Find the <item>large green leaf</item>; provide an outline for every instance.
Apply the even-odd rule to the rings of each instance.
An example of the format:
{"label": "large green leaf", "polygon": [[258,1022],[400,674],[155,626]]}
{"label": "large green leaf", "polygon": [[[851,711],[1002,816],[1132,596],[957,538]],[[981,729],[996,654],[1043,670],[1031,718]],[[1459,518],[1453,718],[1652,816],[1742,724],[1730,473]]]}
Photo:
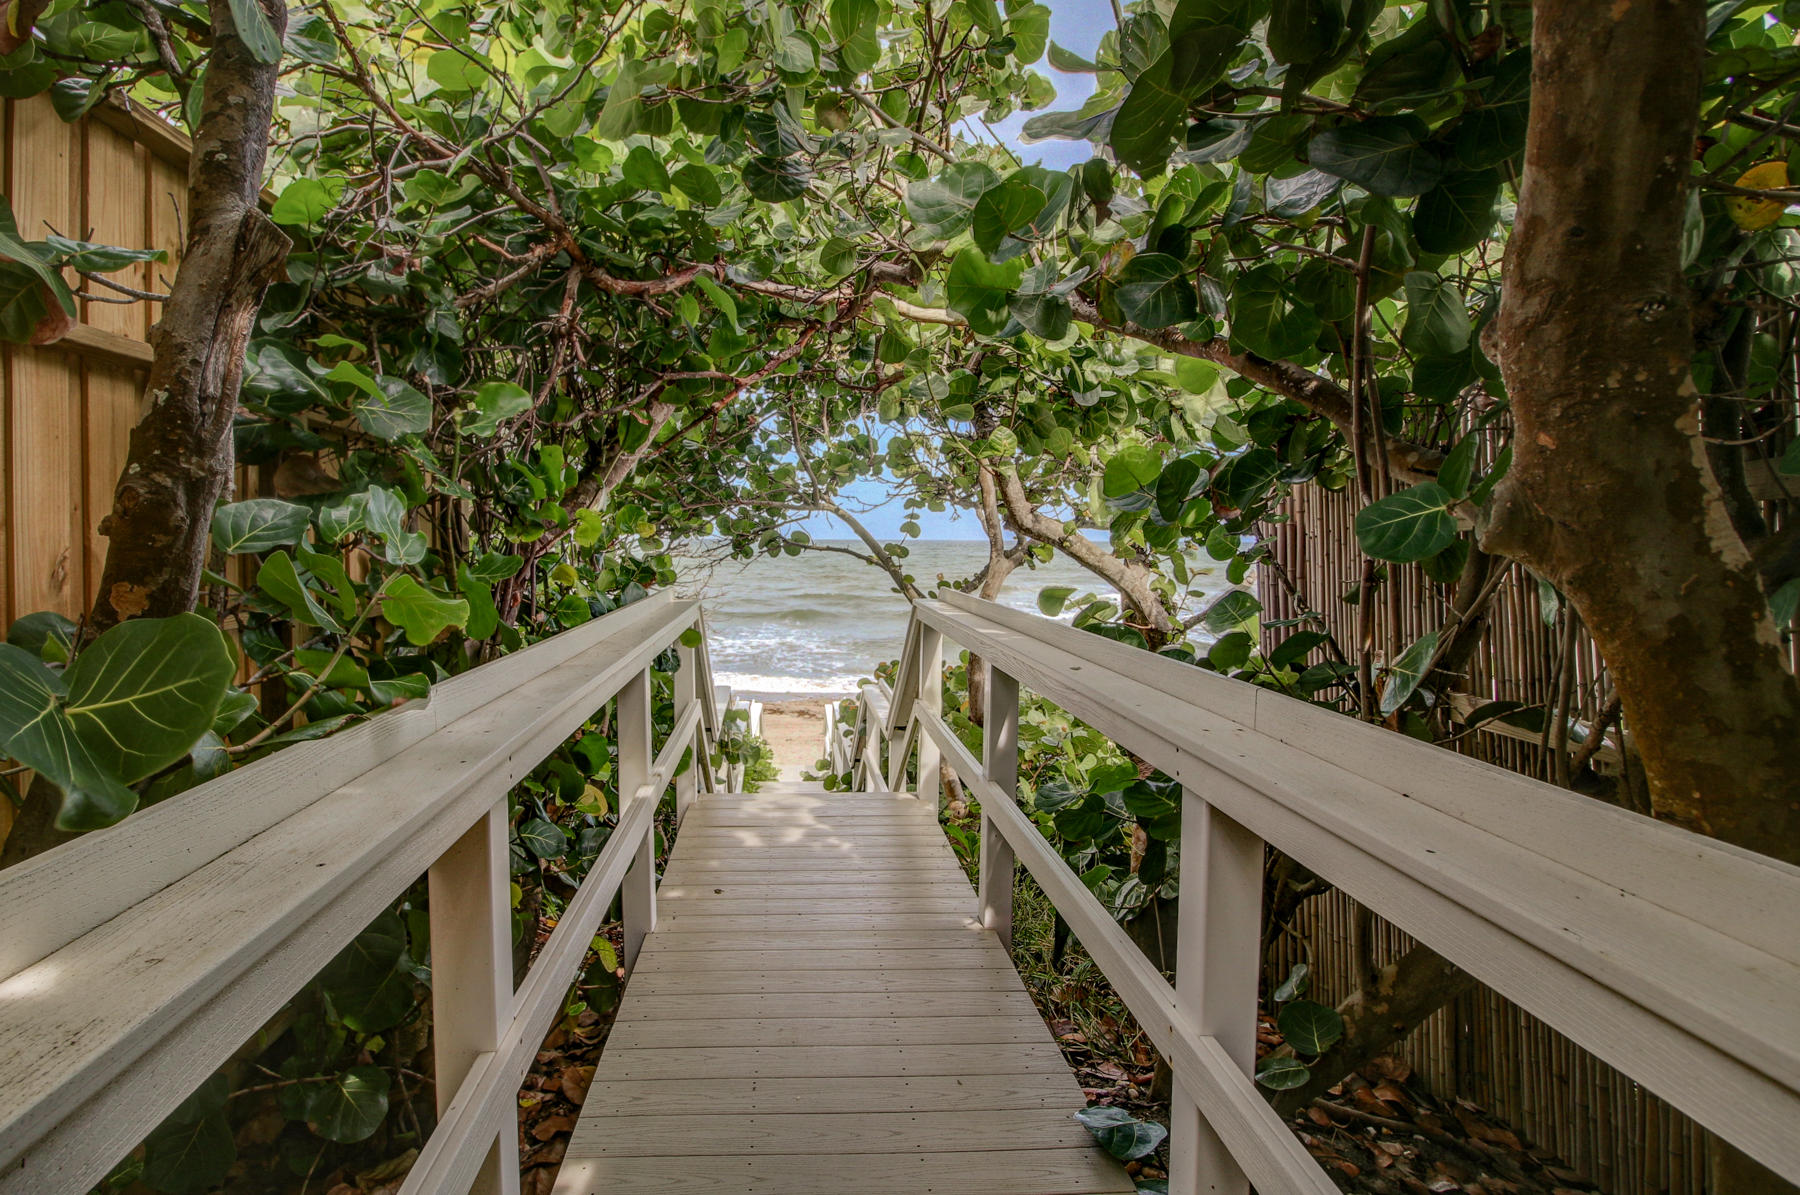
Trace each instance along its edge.
{"label": "large green leaf", "polygon": [[1322,325],[1312,308],[1296,303],[1285,271],[1277,266],[1261,266],[1240,277],[1232,290],[1229,301],[1230,337],[1233,343],[1251,352],[1270,359],[1283,359],[1303,352],[1311,347],[1318,338]]}
{"label": "large green leaf", "polygon": [[355,1066],[337,1075],[310,1092],[307,1108],[307,1123],[316,1134],[330,1141],[352,1143],[366,1139],[378,1129],[387,1115],[391,1080],[385,1070],[372,1066]]}
{"label": "large green leaf", "polygon": [[878,6],[875,0],[833,0],[829,10],[829,27],[836,45],[839,64],[846,69],[859,73],[872,69],[880,59],[880,44],[877,37]]}
{"label": "large green leaf", "polygon": [[907,213],[921,233],[932,239],[948,239],[967,229],[970,225],[976,205],[987,191],[999,185],[999,176],[987,165],[974,162],[953,163],[936,177],[911,183],[907,188],[905,202]]}
{"label": "large green leaf", "polygon": [[972,234],[977,245],[986,253],[993,254],[1008,235],[1027,226],[1046,205],[1046,194],[1016,173],[999,186],[986,191],[977,202],[972,214]]}
{"label": "large green leaf", "polygon": [[285,605],[295,621],[333,632],[341,631],[342,627],[318,600],[297,568],[292,557],[285,551],[276,551],[265,559],[257,571],[257,585],[264,593]]}
{"label": "large green leaf", "polygon": [[97,760],[127,783],[142,779],[186,756],[195,741],[209,729],[236,667],[223,635],[213,623],[193,613],[163,619],[133,619],[109,629],[78,655],[65,674],[68,717]]}
{"label": "large green leaf", "polygon": [[1272,1090],[1288,1090],[1305,1085],[1311,1078],[1311,1069],[1304,1062],[1292,1057],[1269,1057],[1259,1064],[1254,1078],[1257,1083]]}
{"label": "large green leaf", "polygon": [[1376,117],[1361,123],[1346,124],[1315,133],[1309,144],[1308,154],[1311,166],[1356,184],[1377,195],[1400,197],[1422,195],[1436,186],[1444,170],[1443,160],[1434,148],[1424,143],[1429,131],[1423,123],[1411,117]]}
{"label": "large green leaf", "polygon": [[225,1075],[217,1073],[206,1080],[152,1132],[145,1142],[143,1181],[156,1190],[171,1195],[198,1195],[222,1183],[236,1157],[235,1139],[225,1113],[230,1087]]}
{"label": "large green leaf", "polygon": [[309,227],[315,225],[335,207],[346,186],[346,179],[341,176],[310,176],[297,179],[286,186],[270,210],[270,219],[275,223],[290,226]]}
{"label": "large green leaf", "polygon": [[1304,64],[1328,54],[1336,44],[1343,27],[1344,8],[1335,0],[1273,0],[1266,38],[1270,51],[1276,62],[1283,64]]}
{"label": "large green leaf", "polygon": [[1312,1001],[1294,1000],[1282,1007],[1277,1019],[1277,1027],[1288,1044],[1300,1053],[1316,1057],[1322,1054],[1344,1034],[1343,1018],[1332,1008]]}
{"label": "large green leaf", "polygon": [[741,176],[747,190],[756,199],[771,203],[778,203],[796,200],[806,193],[812,174],[798,158],[759,156],[750,159],[743,166]]}
{"label": "large green leaf", "polygon": [[1391,665],[1387,686],[1382,691],[1379,707],[1383,716],[1390,715],[1403,706],[1417,689],[1436,653],[1439,637],[1436,631],[1422,636],[1405,650]]}
{"label": "large green leaf", "polygon": [[1467,352],[1471,331],[1470,318],[1461,293],[1453,281],[1427,271],[1411,271],[1404,277],[1408,312],[1400,340],[1408,349],[1419,357],[1451,357]]}
{"label": "large green leaf", "polygon": [[13,216],[13,207],[0,195],[0,257],[17,267],[0,271],[0,337],[22,344],[31,340],[31,331],[47,311],[42,296],[49,292],[70,319],[76,315],[76,297],[70,293],[61,273],[49,266],[49,255],[24,242]]}
{"label": "large green leaf", "polygon": [[1158,253],[1144,253],[1133,257],[1124,267],[1116,280],[1115,297],[1121,312],[1128,320],[1146,329],[1159,329],[1190,321],[1198,317],[1197,293],[1181,261],[1169,255]]}
{"label": "large green leaf", "polygon": [[109,629],[84,650],[61,676],[36,656],[13,643],[0,645],[0,751],[35,769],[65,793],[57,825],[68,830],[91,830],[115,823],[136,807],[137,798],[128,785],[180,760],[211,727],[235,666],[222,635],[212,623],[195,614],[183,614],[169,619],[135,619]]}
{"label": "large green leaf", "polygon": [[1073,1116],[1090,1131],[1103,1148],[1120,1161],[1132,1161],[1146,1156],[1153,1152],[1168,1135],[1167,1129],[1157,1123],[1136,1118],[1122,1108],[1101,1106],[1085,1108]]}
{"label": "large green leaf", "polygon": [[1472,170],[1496,167],[1522,153],[1525,143],[1529,110],[1531,63],[1529,52],[1517,51],[1500,60],[1475,103],[1453,131],[1452,144],[1458,164]]}
{"label": "large green leaf", "polygon": [[61,789],[65,797],[56,823],[65,830],[94,830],[116,822],[136,808],[137,795],[98,761],[78,736],[62,707],[67,694],[61,677],[34,655],[10,643],[0,645],[0,753],[28,766]]}
{"label": "large green leaf", "polygon": [[353,403],[355,417],[366,432],[380,439],[390,441],[429,430],[432,417],[432,407],[429,398],[399,376],[385,375],[378,379],[376,391],[363,396]]}
{"label": "large green leaf", "polygon": [[1024,261],[1016,258],[1003,264],[994,264],[976,248],[967,248],[958,253],[951,264],[946,287],[947,305],[965,318],[972,330],[984,335],[996,335],[1007,323],[1009,301],[1023,275]]}
{"label": "large green leaf", "polygon": [[1211,633],[1219,635],[1235,631],[1253,632],[1257,624],[1256,619],[1262,608],[1260,601],[1248,590],[1237,589],[1227,592],[1207,607],[1202,616],[1202,626]]}
{"label": "large green leaf", "polygon": [[384,1032],[401,1022],[414,1008],[414,985],[406,954],[407,934],[399,916],[389,910],[378,917],[319,973],[319,982],[340,1020],[354,1031],[364,1033]]}
{"label": "large green leaf", "polygon": [[1413,562],[1435,555],[1456,539],[1457,527],[1450,510],[1453,501],[1445,490],[1434,482],[1426,482],[1372,503],[1357,514],[1354,525],[1359,545],[1365,554],[1377,559],[1400,562]]}
{"label": "large green leaf", "polygon": [[1243,43],[1245,35],[1226,25],[1204,25],[1186,30],[1135,78],[1130,90],[1113,121],[1110,144],[1118,160],[1146,177],[1161,170],[1173,149],[1191,101],[1202,95],[1218,80]]}
{"label": "large green leaf", "polygon": [[382,614],[388,621],[403,629],[408,642],[416,646],[424,646],[433,642],[446,628],[463,626],[469,621],[470,607],[466,600],[443,595],[427,588],[412,576],[402,574],[390,582],[382,601]]}
{"label": "large green leaf", "polygon": [[1473,248],[1486,238],[1495,223],[1494,209],[1500,186],[1499,171],[1483,170],[1454,173],[1420,199],[1413,215],[1413,230],[1420,247],[1428,253],[1458,254]]}
{"label": "large green leaf", "polygon": [[211,541],[223,554],[259,553],[297,542],[305,535],[312,513],[305,507],[272,498],[257,498],[219,506],[215,511],[211,525]]}
{"label": "large green leaf", "polygon": [[553,823],[541,818],[533,818],[520,825],[517,832],[520,843],[537,859],[547,859],[559,857],[567,851],[568,841],[566,833]]}
{"label": "large green leaf", "polygon": [[533,402],[530,393],[516,383],[500,379],[490,379],[479,384],[474,395],[472,412],[464,417],[460,429],[467,434],[483,438],[491,437],[496,433],[501,423],[531,409]]}
{"label": "large green leaf", "polygon": [[1161,461],[1156,451],[1140,443],[1123,447],[1107,459],[1103,477],[1103,493],[1108,498],[1119,498],[1155,483],[1161,471]]}
{"label": "large green leaf", "polygon": [[407,506],[393,491],[380,486],[371,486],[364,494],[355,496],[363,520],[368,529],[384,542],[384,557],[389,563],[404,566],[418,563],[424,556],[428,545],[423,533],[405,530],[404,521]]}
{"label": "large green leaf", "polygon": [[232,24],[238,37],[258,61],[269,64],[278,63],[281,57],[282,42],[258,0],[230,0],[229,6]]}
{"label": "large green leaf", "polygon": [[45,299],[46,288],[35,273],[25,266],[12,261],[0,260],[0,340],[21,344],[30,343],[39,324],[50,311]]}

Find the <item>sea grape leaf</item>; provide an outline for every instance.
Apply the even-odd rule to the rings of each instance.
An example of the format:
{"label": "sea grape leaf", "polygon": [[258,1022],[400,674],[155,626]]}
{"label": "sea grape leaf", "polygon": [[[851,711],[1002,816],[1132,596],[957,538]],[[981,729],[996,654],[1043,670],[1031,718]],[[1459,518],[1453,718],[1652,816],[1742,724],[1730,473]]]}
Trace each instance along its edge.
{"label": "sea grape leaf", "polygon": [[952,261],[946,287],[947,305],[966,319],[971,329],[982,335],[996,335],[1006,325],[1009,299],[1021,280],[1025,262],[1017,258],[1003,264],[994,264],[975,247],[961,250]]}
{"label": "sea grape leaf", "polygon": [[110,628],[79,654],[65,674],[68,718],[99,762],[126,783],[133,783],[185,757],[196,740],[210,728],[235,669],[234,659],[219,628],[200,615],[187,613],[164,619],[133,619]]}
{"label": "sea grape leaf", "polygon": [[492,379],[478,385],[474,396],[472,413],[464,416],[460,429],[467,434],[483,438],[495,435],[500,424],[531,409],[532,397],[526,390],[511,381]]}
{"label": "sea grape leaf", "polygon": [[217,506],[211,524],[211,541],[223,554],[259,553],[298,542],[305,535],[312,513],[305,507],[272,498],[256,498]]}
{"label": "sea grape leaf", "polygon": [[1411,352],[1421,357],[1451,357],[1467,352],[1470,338],[1470,319],[1461,294],[1454,282],[1429,271],[1411,271],[1405,277],[1407,316],[1400,340]]}
{"label": "sea grape leaf", "polygon": [[937,177],[913,182],[908,186],[905,199],[907,213],[919,230],[932,239],[948,239],[969,228],[975,207],[986,192],[999,185],[999,176],[985,164],[973,162],[952,163]]}
{"label": "sea grape leaf", "polygon": [[1157,453],[1146,445],[1134,444],[1125,446],[1108,458],[1102,478],[1102,491],[1106,498],[1117,499],[1154,484],[1161,471],[1161,461]]}
{"label": "sea grape leaf", "polygon": [[1347,124],[1323,130],[1313,136],[1307,149],[1311,166],[1366,188],[1372,194],[1395,197],[1423,195],[1437,185],[1445,167],[1442,157],[1424,141],[1429,131],[1423,123],[1412,117],[1376,117],[1357,124]]}
{"label": "sea grape leaf", "polygon": [[1042,190],[1015,174],[1000,185],[985,192],[977,202],[971,215],[971,229],[976,244],[987,254],[994,254],[1008,235],[1030,223],[1045,207],[1048,198]]}
{"label": "sea grape leaf", "polygon": [[1357,514],[1353,525],[1363,553],[1378,559],[1399,562],[1413,562],[1435,555],[1449,545],[1457,535],[1456,521],[1449,511],[1453,501],[1447,492],[1435,482],[1426,482],[1372,503]]}
{"label": "sea grape leaf", "polygon": [[1089,1107],[1075,1113],[1074,1117],[1090,1131],[1102,1147],[1120,1161],[1132,1161],[1146,1156],[1154,1151],[1167,1136],[1167,1130],[1162,1125],[1136,1118],[1123,1109],[1115,1107]]}
{"label": "sea grape leaf", "polygon": [[365,394],[353,402],[352,407],[358,422],[367,433],[383,440],[390,441],[429,430],[432,416],[432,406],[429,398],[403,379],[392,375],[384,375],[377,380],[375,392]]}
{"label": "sea grape leaf", "polygon": [[1144,328],[1153,330],[1191,321],[1199,315],[1197,293],[1181,261],[1170,255],[1158,253],[1144,253],[1133,257],[1122,269],[1116,281],[1115,297],[1121,312],[1130,321]]}
{"label": "sea grape leaf", "polygon": [[66,694],[61,677],[34,655],[10,643],[0,645],[0,752],[35,770],[63,791],[64,799],[56,824],[66,830],[91,830],[113,824],[136,808],[138,795],[105,768],[79,738],[61,706]]}
{"label": "sea grape leaf", "polygon": [[357,1066],[348,1069],[312,1091],[309,1096],[307,1108],[307,1124],[314,1132],[325,1139],[341,1143],[352,1143],[366,1139],[378,1129],[387,1115],[391,1081],[386,1071],[374,1066]]}
{"label": "sea grape leaf", "polygon": [[1298,1052],[1315,1057],[1321,1055],[1344,1034],[1344,1023],[1340,1014],[1333,1008],[1309,1000],[1293,1000],[1282,1007],[1277,1019],[1277,1026],[1286,1042]]}
{"label": "sea grape leaf", "polygon": [[427,588],[411,575],[403,574],[391,580],[382,599],[382,615],[404,631],[407,641],[415,646],[424,646],[433,642],[446,628],[466,626],[470,616],[470,606],[467,600],[445,596]]}
{"label": "sea grape leaf", "polygon": [[1439,639],[1439,632],[1431,632],[1422,636],[1407,648],[1392,664],[1387,684],[1381,693],[1380,712],[1384,717],[1400,709],[1418,688],[1436,652]]}
{"label": "sea grape leaf", "polygon": [[407,932],[399,915],[390,909],[379,915],[319,972],[318,981],[340,1019],[356,1032],[382,1032],[399,1023],[413,1008],[413,982],[406,964]]}
{"label": "sea grape leaf", "polygon": [[1311,1069],[1303,1062],[1293,1057],[1270,1057],[1259,1065],[1254,1078],[1257,1083],[1272,1090],[1288,1090],[1302,1086],[1311,1079]]}
{"label": "sea grape leaf", "polygon": [[1206,608],[1202,616],[1202,626],[1210,632],[1221,635],[1234,631],[1252,632],[1256,625],[1255,621],[1262,608],[1260,602],[1250,590],[1236,589],[1223,595]]}
{"label": "sea grape leaf", "polygon": [[296,621],[336,633],[342,630],[341,626],[316,598],[300,574],[292,557],[286,551],[277,551],[266,557],[258,571],[257,587],[286,606]]}

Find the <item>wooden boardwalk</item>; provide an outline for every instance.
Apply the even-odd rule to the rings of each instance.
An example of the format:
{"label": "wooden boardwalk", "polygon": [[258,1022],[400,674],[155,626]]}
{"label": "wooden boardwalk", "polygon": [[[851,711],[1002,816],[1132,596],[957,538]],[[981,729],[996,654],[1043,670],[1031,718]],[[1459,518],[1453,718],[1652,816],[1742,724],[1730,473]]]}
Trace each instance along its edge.
{"label": "wooden boardwalk", "polygon": [[1072,1116],[1086,1101],[996,937],[972,920],[975,895],[928,808],[913,797],[883,793],[828,794],[791,787],[769,794],[702,796],[682,824],[658,894],[658,919],[627,984],[622,1006],[563,1163],[555,1195],[639,1192],[907,1195],[1126,1195],[1134,1185]]}

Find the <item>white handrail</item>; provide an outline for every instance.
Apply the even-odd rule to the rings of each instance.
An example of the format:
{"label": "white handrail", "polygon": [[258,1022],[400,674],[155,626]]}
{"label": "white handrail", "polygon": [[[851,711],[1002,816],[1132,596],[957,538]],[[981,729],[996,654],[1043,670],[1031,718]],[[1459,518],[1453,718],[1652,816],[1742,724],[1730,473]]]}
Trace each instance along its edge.
{"label": "white handrail", "polygon": [[490,1146],[495,1126],[511,1118],[520,1088],[546,1032],[560,1010],[571,976],[579,967],[606,912],[620,888],[641,839],[652,830],[657,801],[645,788],[627,802],[614,831],[517,992],[511,1027],[497,1049],[482,1055],[459,1087],[402,1186],[402,1195],[425,1195],[469,1189]]}
{"label": "white handrail", "polygon": [[[490,816],[513,785],[606,702],[629,687],[648,705],[647,669],[698,617],[698,604],[655,596],[436,686],[430,703],[382,716],[313,750],[290,749],[155,806],[117,829],[81,838],[0,874],[9,927],[0,974],[0,1194],[85,1191],[423,872],[464,854],[479,865],[482,851],[465,851],[469,834],[504,834],[504,819]],[[438,1021],[439,1053],[526,1036],[543,1004],[526,992],[565,992],[581,957],[570,934],[569,943],[534,967],[525,989],[485,1028]],[[675,732],[625,804],[628,823],[614,838],[642,858],[647,828],[631,839],[649,792],[659,794],[690,743],[698,766],[709,745],[700,701],[680,712]],[[492,936],[493,919],[510,916],[502,865],[487,922],[466,932]],[[75,906],[33,920],[45,890]],[[612,884],[610,856],[586,909]],[[494,954],[492,942],[474,941],[468,958]],[[130,991],[129,1001],[95,1000],[102,991]]]}
{"label": "white handrail", "polygon": [[[1800,870],[1199,669],[958,593],[914,606],[914,623],[946,637],[1185,784],[1190,818],[1197,806],[1219,833],[1237,833],[1260,854],[1259,838],[1284,851],[1776,1171],[1800,1178],[1800,973]],[[1245,1107],[1205,1073],[1181,1014],[1151,1031],[1200,1109],[1250,1178],[1274,1160],[1267,1120],[1235,1120]],[[983,797],[984,826],[1006,837],[1036,876],[1055,857],[947,728],[913,702],[909,725]],[[1116,955],[1124,935],[1086,915],[1085,888],[1049,872],[1038,879],[1133,1008],[1189,1003],[1186,983],[1164,991]],[[1209,969],[1242,973],[1241,961],[1200,959],[1198,983]],[[1185,897],[1204,877],[1183,877]]]}

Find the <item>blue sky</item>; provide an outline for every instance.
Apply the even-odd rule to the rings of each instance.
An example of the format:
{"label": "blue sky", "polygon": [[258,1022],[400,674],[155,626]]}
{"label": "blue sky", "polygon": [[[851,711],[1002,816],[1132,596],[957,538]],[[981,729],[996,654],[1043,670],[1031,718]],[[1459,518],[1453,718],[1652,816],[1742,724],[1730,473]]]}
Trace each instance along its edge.
{"label": "blue sky", "polygon": [[[1103,34],[1115,26],[1110,0],[1043,0],[1051,10],[1051,39],[1061,46],[1091,60]],[[1092,147],[1086,142],[1046,141],[1026,146],[1017,139],[1021,128],[1033,113],[1016,113],[993,127],[993,132],[1027,163],[1036,162],[1054,169],[1063,169],[1092,157]],[[873,481],[855,483],[843,492],[844,504],[854,510],[865,503],[876,508],[858,516],[875,536],[898,539],[900,523],[907,517],[899,502],[883,504],[887,489]],[[922,539],[979,539],[982,533],[974,519],[948,510],[942,513],[923,512],[919,517]],[[1061,110],[1077,108],[1093,91],[1093,76],[1067,74],[1052,70],[1044,59],[1034,68],[1051,79],[1058,93],[1050,108]],[[814,538],[851,539],[851,533],[839,520],[827,515],[815,515],[799,525]],[[986,129],[977,121],[970,121],[966,133],[971,137],[986,137]]]}

